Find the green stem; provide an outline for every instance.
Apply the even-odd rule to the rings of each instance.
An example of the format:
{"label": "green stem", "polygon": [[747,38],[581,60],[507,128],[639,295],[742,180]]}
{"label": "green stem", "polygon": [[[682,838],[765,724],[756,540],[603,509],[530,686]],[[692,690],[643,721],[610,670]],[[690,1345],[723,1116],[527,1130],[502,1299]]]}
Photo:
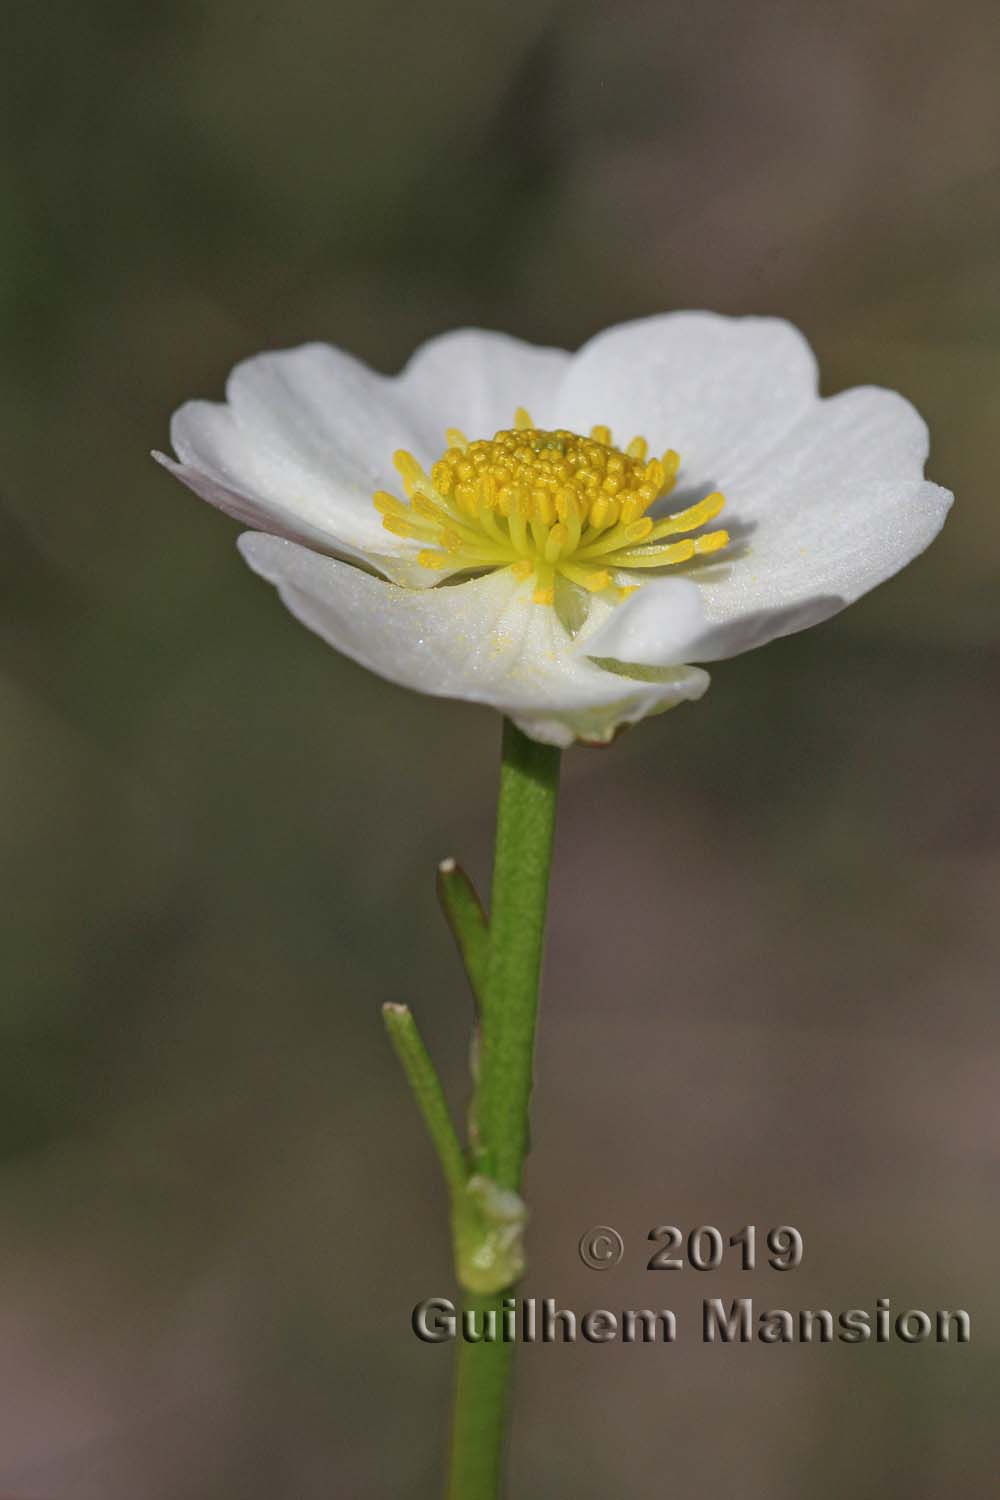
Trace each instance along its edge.
{"label": "green stem", "polygon": [[[466,1343],[460,1339],[454,1404],[448,1500],[491,1500],[500,1495],[513,1347],[511,1343]],[[491,1310],[495,1310],[499,1324],[500,1295],[483,1296],[467,1293],[462,1308],[471,1313],[481,1328],[481,1319]]]}
{"label": "green stem", "polygon": [[[489,930],[489,947],[482,1015],[482,1039],[475,1107],[479,1136],[476,1167],[483,1176],[510,1192],[519,1192],[529,1137],[529,1115],[539,983],[560,763],[559,750],[528,739],[511,723],[505,720]],[[501,1342],[468,1342],[460,1337],[448,1500],[496,1500],[500,1493],[512,1346]],[[465,1307],[478,1317],[495,1308],[498,1324],[501,1292],[491,1296],[466,1296]]]}
{"label": "green stem", "polygon": [[519,1192],[527,1147],[539,979],[546,913],[560,761],[559,749],[527,739],[510,721],[505,721],[490,913],[490,949],[485,998],[477,1112],[483,1142],[478,1168],[502,1187]]}

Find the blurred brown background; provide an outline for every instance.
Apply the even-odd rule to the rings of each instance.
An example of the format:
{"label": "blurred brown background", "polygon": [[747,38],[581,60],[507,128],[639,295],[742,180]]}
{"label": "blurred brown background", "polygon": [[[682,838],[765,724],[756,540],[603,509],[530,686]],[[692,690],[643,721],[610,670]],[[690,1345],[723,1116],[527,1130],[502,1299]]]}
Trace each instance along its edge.
{"label": "blurred brown background", "polygon": [[[607,323],[675,305],[790,316],[817,347],[827,392],[868,381],[902,389],[929,418],[933,476],[960,495],[942,540],[903,576],[828,626],[717,668],[707,700],[646,724],[608,751],[567,755],[534,1130],[530,1291],[578,1308],[671,1305],[690,1324],[701,1296],[753,1294],[759,1306],[968,1307],[973,1345],[804,1348],[534,1348],[521,1358],[511,1492],[518,1497],[988,1497],[996,1470],[1000,911],[998,481],[1000,470],[1000,12],[989,2],[477,4],[13,3],[6,5],[0,210],[3,944],[0,1150],[0,1488],[21,1500],[423,1500],[439,1493],[452,1350],[420,1346],[408,1330],[412,1303],[450,1288],[441,1187],[378,1021],[381,1001],[411,1000],[460,1107],[469,1003],[431,889],[435,859],[453,852],[487,878],[499,724],[488,711],[417,698],[364,674],[302,630],[236,559],[233,528],[152,465],[174,406],[191,395],[219,396],[228,366],[255,350],[324,336],[391,370],[428,334],[469,321],[572,347]],[[645,1232],[659,1222],[736,1228],[797,1223],[807,1259],[795,1276],[649,1276]],[[576,1260],[579,1233],[604,1221],[626,1237],[625,1265],[601,1277]]]}

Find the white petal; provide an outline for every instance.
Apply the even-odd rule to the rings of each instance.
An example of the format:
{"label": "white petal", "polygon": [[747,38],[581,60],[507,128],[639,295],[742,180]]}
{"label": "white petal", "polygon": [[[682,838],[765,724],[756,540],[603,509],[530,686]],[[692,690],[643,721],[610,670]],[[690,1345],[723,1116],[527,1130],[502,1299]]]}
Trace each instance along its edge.
{"label": "white petal", "polygon": [[582,636],[578,644],[589,652],[653,666],[681,660],[710,661],[738,653],[826,619],[898,571],[922,551],[939,532],[953,497],[947,491],[921,479],[929,445],[926,425],[911,404],[894,392],[865,386],[817,403],[766,456],[746,455],[732,472],[724,521],[734,540],[711,564],[696,564],[683,575],[629,580],[643,584],[640,592]]}
{"label": "white petal", "polygon": [[272,536],[248,533],[239,538],[241,551],[253,569],[277,586],[284,603],[298,619],[343,653],[392,681],[430,694],[489,704],[512,717],[525,732],[538,740],[565,745],[577,738],[605,742],[618,727],[702,694],[708,686],[708,674],[691,667],[670,668],[652,680],[641,680],[605,670],[579,655],[553,609],[531,603],[533,580],[517,581],[508,569],[466,583],[418,592],[388,584],[348,565]]}
{"label": "white petal", "polygon": [[710,621],[730,621],[757,612],[823,598],[840,601],[826,613],[852,602],[893,575],[923,551],[940,532],[954,496],[928,480],[891,478],[843,482],[802,501],[781,527],[770,518],[734,549],[734,558],[707,569],[699,580]]}
{"label": "white petal", "polygon": [[922,478],[928,451],[927,427],[912,405],[893,391],[864,386],[818,403],[762,462],[733,483],[725,516],[733,541],[710,567],[692,569],[690,576],[700,585],[707,619],[714,625],[734,625],[733,638],[716,629],[694,659],[715,660],[828,617],[899,571],[937,537],[953,499],[951,493]]}
{"label": "white petal", "polygon": [[432,339],[417,350],[398,379],[398,391],[410,415],[423,453],[417,455],[430,461],[441,455],[445,428],[460,427],[470,439],[492,437],[497,430],[513,427],[516,408],[525,407],[536,425],[545,428],[555,424],[559,388],[573,358],[563,350],[533,345],[501,333],[463,328]]}
{"label": "white petal", "polygon": [[174,474],[211,503],[251,525],[322,550],[365,559],[412,586],[428,586],[441,578],[411,565],[422,544],[387,533],[371,501],[377,488],[402,494],[391,455],[402,446],[428,465],[444,450],[447,426],[467,426],[470,436],[491,435],[497,427],[512,425],[515,407],[530,403],[537,421],[553,408],[553,391],[570,357],[560,351],[536,348],[500,334],[463,329],[424,344],[398,377],[384,377],[340,350],[320,343],[258,355],[236,366],[227,380],[227,403],[189,401],[174,414],[170,436],[181,463],[156,455]]}
{"label": "white petal", "polygon": [[329,549],[404,555],[418,551],[417,545],[386,533],[372,504],[373,492],[390,483],[392,451],[412,435],[390,411],[384,388],[390,383],[337,349],[315,344],[297,349],[259,355],[236,366],[227,383],[227,403],[189,401],[174,414],[170,438],[185,470],[179,476],[191,485],[199,474],[208,482],[197,490],[216,504],[210,485],[241,498],[257,517],[255,525]]}
{"label": "white petal", "polygon": [[646,665],[654,663],[676,663],[691,656],[692,643],[704,636],[709,627],[700,590],[696,584],[678,577],[640,579],[637,591],[620,604],[605,609],[602,596],[596,595],[587,620],[574,639],[577,650],[589,656]]}
{"label": "white petal", "polygon": [[752,455],[730,476],[727,497],[726,523],[736,524],[776,519],[783,523],[804,504],[819,501],[832,487],[844,482],[858,483],[870,479],[922,479],[929,446],[927,426],[912,404],[896,392],[876,387],[857,387],[816,403],[767,455]]}
{"label": "white petal", "polygon": [[559,397],[558,424],[581,432],[600,422],[610,424],[615,442],[624,445],[637,433],[646,437],[657,455],[670,446],[682,455],[681,482],[696,481],[705,490],[726,486],[730,475],[754,456],[768,452],[818,400],[816,362],[805,339],[791,324],[772,318],[733,319],[702,312],[668,314],[621,325],[598,335],[582,348],[574,360]]}
{"label": "white petal", "polygon": [[950,493],[927,481],[903,479],[843,484],[827,491],[823,500],[803,507],[782,527],[774,525],[749,534],[745,546],[719,555],[720,561],[684,577],[649,579],[591,633],[584,633],[577,644],[589,654],[658,667],[682,660],[711,661],[735,655],[828,618],[901,569],[929,545],[940,530],[952,500]]}
{"label": "white petal", "polygon": [[[267,528],[270,533],[290,540],[301,541],[328,552],[334,552],[375,567],[394,582],[413,588],[430,587],[446,575],[439,571],[430,572],[416,561],[416,549],[383,531],[377,547],[357,548],[342,540],[335,540],[328,534],[275,504],[251,499],[246,495],[230,489],[198,470],[177,462],[156,450],[152,457],[194,492],[217,508],[245,525]],[[398,550],[394,556],[388,549],[398,543]]]}
{"label": "white petal", "polygon": [[358,495],[367,513],[380,520],[370,505],[374,488],[399,489],[399,477],[392,465],[393,452],[403,446],[428,467],[446,447],[447,428],[461,427],[470,438],[491,437],[498,428],[512,426],[517,406],[526,406],[542,425],[555,409],[555,392],[571,360],[565,351],[538,347],[501,333],[462,328],[434,338],[419,347],[398,376],[382,376],[340,349],[321,344],[256,356],[235,367],[227,384],[227,399],[241,428],[269,444],[284,460],[304,467],[317,481],[334,474],[347,493]]}
{"label": "white petal", "polygon": [[811,626],[837,612],[847,602],[834,596],[822,596],[737,615],[724,623],[714,622],[708,616],[704,591],[688,578],[666,577],[641,581],[638,591],[618,607],[587,625],[576,639],[577,650],[596,657],[652,667],[664,666],[684,661],[710,662],[747,651],[778,637]]}

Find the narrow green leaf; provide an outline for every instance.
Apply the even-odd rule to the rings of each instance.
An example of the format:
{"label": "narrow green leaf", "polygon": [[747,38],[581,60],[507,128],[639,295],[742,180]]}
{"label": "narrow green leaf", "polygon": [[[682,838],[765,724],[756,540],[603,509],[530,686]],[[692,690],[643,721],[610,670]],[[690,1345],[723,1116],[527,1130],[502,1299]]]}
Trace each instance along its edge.
{"label": "narrow green leaf", "polygon": [[439,900],[458,947],[477,1005],[478,1013],[482,1012],[489,955],[489,927],[482,904],[468,875],[452,857],[441,862],[438,868],[437,887]]}
{"label": "narrow green leaf", "polygon": [[418,1107],[437,1153],[453,1202],[464,1194],[469,1174],[466,1158],[454,1126],[440,1080],[409,1008],[400,1004],[387,1003],[383,1007],[383,1017],[387,1032],[406,1075]]}

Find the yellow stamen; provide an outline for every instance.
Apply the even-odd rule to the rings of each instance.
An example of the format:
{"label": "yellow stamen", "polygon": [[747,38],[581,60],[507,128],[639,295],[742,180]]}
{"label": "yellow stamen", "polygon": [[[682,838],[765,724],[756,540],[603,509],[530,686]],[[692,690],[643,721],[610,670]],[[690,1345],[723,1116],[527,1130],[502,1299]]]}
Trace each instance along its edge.
{"label": "yellow stamen", "polygon": [[634,543],[643,541],[654,531],[654,524],[651,518],[644,517],[627,525],[623,523],[609,531],[593,544],[580,549],[578,555],[581,560],[589,560],[595,557],[602,556]]}
{"label": "yellow stamen", "polygon": [[549,565],[539,564],[536,568],[536,585],[532,598],[534,604],[553,604],[555,597],[555,578],[553,569]]}
{"label": "yellow stamen", "polygon": [[438,493],[443,497],[448,497],[453,491],[455,487],[455,476],[454,471],[450,465],[443,461],[439,461],[433,465],[431,472],[431,480]]}
{"label": "yellow stamen", "polygon": [[397,450],[393,456],[393,462],[403,480],[404,487],[408,496],[413,494],[418,484],[422,482],[430,484],[421,466],[413,456],[407,450]]}
{"label": "yellow stamen", "polygon": [[442,506],[429,499],[423,493],[415,492],[411,501],[411,507],[414,513],[427,519],[443,521],[447,519],[447,512]]}
{"label": "yellow stamen", "polygon": [[655,523],[650,534],[650,540],[657,540],[664,536],[693,530],[713,519],[721,512],[725,504],[724,496],[719,492],[713,492],[702,500],[683,511]]}
{"label": "yellow stamen", "polygon": [[607,588],[611,582],[611,574],[605,569],[596,569],[579,566],[567,561],[560,561],[558,565],[558,571],[573,582],[590,592],[599,592]]}
{"label": "yellow stamen", "polygon": [[398,536],[408,538],[416,538],[425,537],[426,527],[403,519],[394,515],[386,515],[383,520],[383,528]]}
{"label": "yellow stamen", "polygon": [[561,521],[550,529],[543,553],[545,560],[551,563],[556,561],[567,540],[567,531],[565,526]]}
{"label": "yellow stamen", "polygon": [[609,559],[616,566],[627,568],[644,568],[665,566],[687,561],[696,554],[705,555],[717,551],[729,542],[729,533],[721,530],[695,539],[688,538],[672,544],[648,546],[639,550],[618,552]]}
{"label": "yellow stamen", "polygon": [[407,514],[408,507],[396,497],[387,492],[377,491],[373,498],[373,503],[376,509],[384,516],[394,515],[401,516]]}
{"label": "yellow stamen", "polygon": [[675,450],[667,449],[661,458],[649,459],[646,440],[637,435],[623,452],[613,447],[610,427],[598,423],[585,437],[566,430],[536,430],[526,409],[518,408],[512,428],[497,432],[492,439],[470,439],[457,427],[446,430],[447,448],[427,472],[413,455],[401,449],[393,457],[409,503],[381,490],[372,498],[388,532],[426,544],[416,553],[420,566],[433,570],[471,573],[507,567],[520,580],[534,579],[533,602],[551,605],[555,599],[557,574],[573,587],[622,599],[634,590],[612,584],[614,571],[667,567],[718,551],[729,540],[726,530],[690,536],[722,510],[725,498],[716,491],[678,513],[657,519],[647,511],[673,488],[681,462]]}
{"label": "yellow stamen", "polygon": [[630,569],[636,568],[668,566],[687,561],[696,554],[694,543],[690,538],[676,543],[651,547],[635,551],[623,551],[615,554],[613,561],[618,566]]}
{"label": "yellow stamen", "polygon": [[592,503],[588,518],[590,526],[595,533],[600,532],[604,527],[611,513],[612,507],[610,499],[600,496]]}
{"label": "yellow stamen", "polygon": [[721,529],[715,532],[706,534],[695,539],[694,544],[695,550],[698,555],[708,555],[725,547],[730,539],[728,531]]}

